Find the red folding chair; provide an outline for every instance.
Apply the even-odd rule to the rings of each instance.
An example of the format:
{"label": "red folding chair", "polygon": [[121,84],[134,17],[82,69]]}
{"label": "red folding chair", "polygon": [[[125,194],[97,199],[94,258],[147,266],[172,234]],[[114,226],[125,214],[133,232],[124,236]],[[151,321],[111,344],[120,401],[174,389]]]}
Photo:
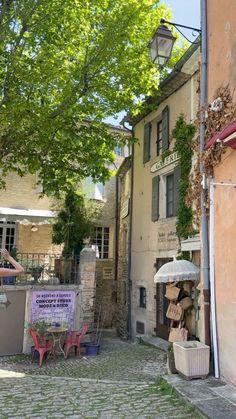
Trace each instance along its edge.
{"label": "red folding chair", "polygon": [[35,357],[35,352],[37,351],[39,354],[39,367],[43,366],[42,365],[43,359],[45,354],[47,354],[52,351],[53,357],[55,357],[55,352],[52,339],[47,339],[44,337],[39,336],[38,332],[36,330],[30,329],[30,334],[33,340],[34,344],[34,349],[32,353],[32,363]]}
{"label": "red folding chair", "polygon": [[78,351],[78,355],[80,355],[80,346],[81,340],[86,333],[88,329],[88,325],[83,325],[81,329],[78,331],[70,331],[65,339],[63,347],[64,347],[64,355],[66,360],[67,358],[71,347],[74,347],[75,349],[75,355],[77,355],[77,351]]}

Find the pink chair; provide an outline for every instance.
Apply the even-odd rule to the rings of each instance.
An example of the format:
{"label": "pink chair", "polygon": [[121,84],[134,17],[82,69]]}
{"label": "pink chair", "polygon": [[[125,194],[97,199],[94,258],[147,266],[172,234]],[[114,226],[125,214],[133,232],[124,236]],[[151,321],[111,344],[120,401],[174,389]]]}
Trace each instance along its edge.
{"label": "pink chair", "polygon": [[32,362],[33,362],[36,350],[39,354],[39,367],[43,366],[42,365],[44,355],[46,354],[46,355],[50,352],[52,352],[53,356],[54,359],[55,355],[55,351],[53,346],[53,342],[51,339],[47,339],[44,337],[40,337],[37,331],[32,329],[30,329],[30,334],[33,340],[34,344],[34,349],[32,355]]}
{"label": "pink chair", "polygon": [[86,333],[88,329],[88,325],[83,325],[81,329],[78,331],[70,331],[65,339],[63,347],[64,347],[64,355],[66,360],[67,358],[71,347],[74,347],[75,349],[75,355],[77,355],[77,349],[78,351],[78,355],[80,355],[80,346],[81,340]]}

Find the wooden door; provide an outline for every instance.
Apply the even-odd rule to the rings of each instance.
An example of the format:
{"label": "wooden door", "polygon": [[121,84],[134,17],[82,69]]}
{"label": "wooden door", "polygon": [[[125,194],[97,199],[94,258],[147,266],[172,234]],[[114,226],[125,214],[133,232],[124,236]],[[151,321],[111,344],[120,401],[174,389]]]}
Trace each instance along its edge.
{"label": "wooden door", "polygon": [[[166,314],[169,302],[166,298],[165,296],[166,290],[166,284],[162,283],[157,283],[156,286],[156,326],[155,330],[157,336],[166,340],[168,340],[169,330],[169,319],[167,319]],[[156,267],[157,271],[159,270],[162,265],[168,262],[172,261],[172,259],[167,258],[163,258],[159,259],[160,258],[156,259]]]}

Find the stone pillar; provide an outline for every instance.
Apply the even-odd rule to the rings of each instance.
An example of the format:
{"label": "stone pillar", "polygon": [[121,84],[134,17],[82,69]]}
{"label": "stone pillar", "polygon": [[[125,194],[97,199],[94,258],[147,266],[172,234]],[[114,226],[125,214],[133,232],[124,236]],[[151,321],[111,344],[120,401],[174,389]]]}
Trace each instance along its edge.
{"label": "stone pillar", "polygon": [[95,281],[96,257],[95,251],[91,248],[86,246],[80,253],[79,278],[80,283],[82,287],[81,296],[81,323],[89,325],[89,329],[92,331],[94,327],[94,321],[95,299],[96,286]]}

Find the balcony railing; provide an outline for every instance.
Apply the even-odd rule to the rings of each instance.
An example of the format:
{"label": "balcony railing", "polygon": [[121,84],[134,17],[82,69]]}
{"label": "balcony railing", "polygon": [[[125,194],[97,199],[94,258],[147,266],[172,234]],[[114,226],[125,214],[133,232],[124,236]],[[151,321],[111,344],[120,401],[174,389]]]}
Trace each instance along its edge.
{"label": "balcony railing", "polygon": [[[64,258],[60,255],[55,254],[35,253],[17,253],[17,260],[25,269],[24,273],[16,278],[16,284],[36,284],[34,283],[41,284],[77,284],[79,280],[78,279],[78,275],[79,261],[78,257],[70,258]],[[5,278],[5,284],[7,281]],[[1,265],[3,266],[3,261]],[[5,262],[4,266],[6,266]]]}

